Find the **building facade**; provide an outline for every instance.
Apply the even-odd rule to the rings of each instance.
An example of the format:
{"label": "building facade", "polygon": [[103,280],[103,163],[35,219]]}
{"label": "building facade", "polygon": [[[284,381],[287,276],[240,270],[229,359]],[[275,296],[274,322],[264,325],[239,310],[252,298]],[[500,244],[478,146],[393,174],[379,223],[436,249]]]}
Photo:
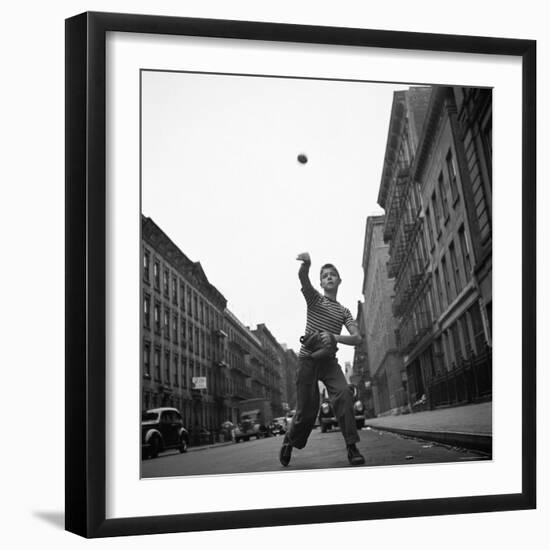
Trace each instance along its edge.
{"label": "building facade", "polygon": [[225,314],[227,337],[227,348],[226,355],[228,368],[229,398],[231,410],[227,419],[235,423],[239,421],[240,410],[239,404],[242,400],[261,397],[266,397],[269,392],[266,381],[262,359],[263,353],[261,344],[254,335],[230,310],[226,309]]}
{"label": "building facade", "polygon": [[263,362],[266,381],[267,397],[271,402],[273,414],[280,417],[283,413],[281,387],[281,380],[284,362],[285,352],[281,345],[271,333],[265,324],[258,324],[256,329],[251,330],[261,343],[263,354]]}
{"label": "building facade", "polygon": [[393,413],[401,413],[408,409],[408,395],[406,385],[406,373],[401,352],[398,350],[396,335],[397,323],[392,310],[392,300],[394,289],[394,280],[388,277],[389,246],[383,241],[385,216],[371,216],[367,218],[363,256],[363,266],[364,276],[362,292],[364,296],[361,331],[364,335],[365,352],[368,357],[368,363],[372,388],[372,395],[374,414],[378,416]]}
{"label": "building facade", "polygon": [[210,429],[219,426],[226,413],[220,399],[226,395],[227,383],[223,370],[225,358],[226,338],[224,313],[227,302],[223,295],[209,283],[199,262],[191,262],[149,217],[142,219],[142,275],[141,280],[142,304],[142,409],[146,409],[160,406],[172,406],[178,408],[192,433],[202,428]]}
{"label": "building facade", "polygon": [[368,352],[368,345],[366,335],[366,329],[365,306],[363,302],[358,301],[356,319],[357,324],[361,337],[361,343],[354,348],[353,367],[353,373],[350,378],[351,382],[358,388],[358,397],[363,403],[368,417],[375,417],[375,410],[372,390],[373,388],[371,374],[369,369]]}
{"label": "building facade", "polygon": [[245,399],[261,397],[269,399],[276,414],[282,414],[282,371],[290,352],[296,357],[292,350],[284,350],[263,323],[254,331],[250,331],[227,307],[227,300],[208,280],[199,262],[192,262],[150,218],[142,217],[142,262],[141,285],[142,305],[141,324],[142,344],[141,365],[142,381],[141,388],[142,410],[167,405],[179,409],[193,441],[199,438],[199,431],[204,428],[215,433],[225,421],[239,422],[239,403]]}
{"label": "building facade", "polygon": [[[434,87],[395,92],[378,202],[384,209],[384,239],[389,245],[388,276],[394,279],[393,313],[397,320],[397,345],[403,355],[407,376],[409,399],[412,409],[456,404],[491,398],[492,392],[490,305],[492,301],[490,233],[490,171],[490,147],[478,148],[480,137],[474,122],[479,120],[480,112],[469,117],[465,114],[479,98],[472,98],[471,90],[458,91],[449,87]],[[490,122],[491,103],[484,94],[485,118]],[[460,121],[458,114],[457,97],[462,99]]]}

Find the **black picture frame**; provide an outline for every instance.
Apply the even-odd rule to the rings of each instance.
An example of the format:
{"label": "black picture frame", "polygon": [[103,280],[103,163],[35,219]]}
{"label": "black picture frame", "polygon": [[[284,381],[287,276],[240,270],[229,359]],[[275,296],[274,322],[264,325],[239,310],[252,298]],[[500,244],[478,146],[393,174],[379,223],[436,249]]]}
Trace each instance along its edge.
{"label": "black picture frame", "polygon": [[[536,98],[536,41],[529,40],[434,34],[235,21],[89,12],[66,19],[66,405],[66,529],[81,536],[98,537],[271,526],[528,509],[536,507]],[[266,509],[111,519],[106,519],[105,413],[106,399],[106,151],[106,34],[111,31],[305,43],[517,56],[522,62],[522,229],[523,233],[522,344],[522,489],[520,493],[468,497]]]}

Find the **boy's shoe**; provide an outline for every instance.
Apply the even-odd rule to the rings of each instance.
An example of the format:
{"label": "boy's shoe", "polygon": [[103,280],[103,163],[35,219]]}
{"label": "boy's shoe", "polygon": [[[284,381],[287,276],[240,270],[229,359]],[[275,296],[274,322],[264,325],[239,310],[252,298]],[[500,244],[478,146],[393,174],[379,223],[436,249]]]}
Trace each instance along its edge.
{"label": "boy's shoe", "polygon": [[286,467],[289,463],[291,458],[292,450],[292,446],[290,442],[285,435],[281,449],[280,448],[279,459],[281,464]]}
{"label": "boy's shoe", "polygon": [[361,465],[365,463],[365,459],[360,453],[355,444],[347,445],[348,460],[351,465]]}

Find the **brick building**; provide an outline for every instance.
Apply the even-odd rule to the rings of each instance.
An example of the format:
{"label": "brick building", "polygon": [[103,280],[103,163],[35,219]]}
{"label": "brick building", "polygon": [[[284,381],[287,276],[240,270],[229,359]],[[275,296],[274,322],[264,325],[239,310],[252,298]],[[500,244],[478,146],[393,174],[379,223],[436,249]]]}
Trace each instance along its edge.
{"label": "brick building", "polygon": [[262,344],[263,356],[263,364],[266,383],[267,397],[271,402],[273,414],[279,416],[283,415],[281,385],[281,381],[285,359],[285,352],[281,345],[271,333],[265,324],[258,324],[256,328],[251,331]]}
{"label": "brick building", "polygon": [[192,430],[197,430],[201,427],[214,428],[223,420],[226,413],[220,400],[226,393],[227,381],[223,371],[225,363],[225,348],[224,313],[227,302],[223,295],[209,282],[200,264],[189,259],[150,218],[142,217],[142,273],[141,282],[142,302],[142,409],[160,406],[173,406],[181,411],[186,425]]}
{"label": "brick building", "polygon": [[201,428],[216,432],[225,420],[238,421],[240,400],[265,396],[271,400],[274,412],[281,413],[281,371],[286,353],[264,324],[258,325],[257,331],[250,331],[227,307],[227,300],[208,280],[199,262],[191,261],[150,218],[142,217],[142,265],[141,284],[142,306],[142,361],[141,365],[142,379],[141,389],[143,410],[161,406],[171,406],[179,409],[193,438]]}
{"label": "brick building", "polygon": [[227,419],[237,423],[239,416],[239,404],[242,400],[260,397],[266,397],[270,392],[264,369],[262,344],[256,337],[236,316],[226,309],[225,313],[227,336],[227,351],[226,356],[229,369],[228,373],[229,379],[229,395],[231,411]]}
{"label": "brick building", "polygon": [[378,201],[384,210],[384,239],[389,245],[388,276],[394,279],[393,315],[398,319],[397,344],[404,357],[410,401],[413,408],[454,404],[489,398],[492,394],[491,329],[491,214],[490,201],[491,179],[490,171],[491,159],[490,138],[491,104],[490,91],[436,87],[432,88],[412,88],[394,94],[384,165]]}

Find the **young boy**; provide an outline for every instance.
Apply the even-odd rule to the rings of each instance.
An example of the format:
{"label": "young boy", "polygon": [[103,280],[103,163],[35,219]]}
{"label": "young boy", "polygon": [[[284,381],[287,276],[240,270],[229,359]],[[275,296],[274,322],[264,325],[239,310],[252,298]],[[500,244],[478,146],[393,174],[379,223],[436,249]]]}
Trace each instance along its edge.
{"label": "young boy", "polygon": [[[336,417],[347,447],[348,461],[353,465],[365,464],[365,460],[355,445],[359,440],[354,416],[352,395],[348,388],[347,382],[335,356],[337,346],[333,345],[333,352],[320,358],[304,343],[300,349],[297,376],[297,402],[295,415],[284,439],[279,456],[281,464],[285,467],[289,464],[293,447],[300,449],[305,447],[309,435],[314,425],[318,413],[319,403],[318,379],[323,382],[332,401]],[[341,280],[337,270],[332,264],[324,264],[320,272],[322,295],[312,287],[309,277],[310,256],[307,252],[297,255],[297,260],[302,261],[299,271],[299,277],[307,306],[306,335],[320,331],[320,337],[326,345],[339,343],[357,346],[362,340],[357,326],[349,310],[336,301],[337,293]],[[340,335],[344,324],[351,335]]]}

